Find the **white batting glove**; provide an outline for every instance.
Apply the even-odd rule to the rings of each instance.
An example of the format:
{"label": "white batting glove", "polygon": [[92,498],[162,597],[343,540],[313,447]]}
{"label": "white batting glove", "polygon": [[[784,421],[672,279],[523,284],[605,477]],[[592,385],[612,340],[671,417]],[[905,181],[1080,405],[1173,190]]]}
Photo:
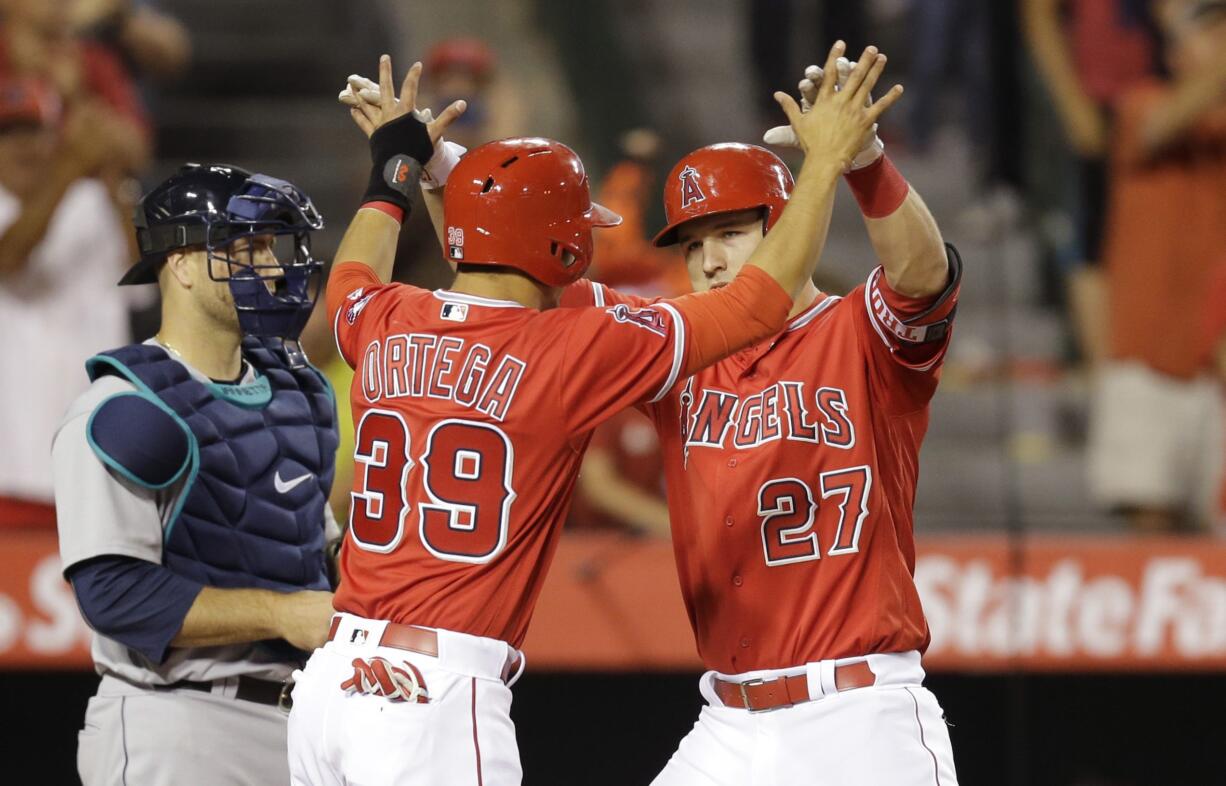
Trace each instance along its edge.
{"label": "white batting glove", "polygon": [[[824,74],[823,69],[816,65],[810,65],[805,70],[805,78],[801,80],[798,86],[801,97],[801,112],[809,111],[816,99],[818,88]],[[879,159],[884,153],[884,145],[877,133],[877,124],[873,124],[872,135],[853,159],[847,171],[853,171],[870,165]],[[799,148],[799,143],[790,124],[771,128],[763,135],[763,141],[774,146]],[[836,62],[837,76],[836,90],[843,88],[856,63],[841,56]]]}
{"label": "white batting glove", "polygon": [[[468,149],[463,146],[440,138],[435,145],[433,155],[423,168],[422,181],[423,187],[429,190],[443,189],[451,172]],[[357,108],[362,102],[378,105],[381,99],[379,84],[357,74],[353,74],[348,77],[346,86],[338,95],[338,100],[347,106]],[[429,108],[413,110],[413,114],[420,122],[428,124],[434,120],[432,112]]]}

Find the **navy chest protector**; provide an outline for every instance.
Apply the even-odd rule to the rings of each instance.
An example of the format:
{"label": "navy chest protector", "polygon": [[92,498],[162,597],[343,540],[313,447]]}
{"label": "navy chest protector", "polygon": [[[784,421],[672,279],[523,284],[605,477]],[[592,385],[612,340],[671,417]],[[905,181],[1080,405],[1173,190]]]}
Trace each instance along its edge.
{"label": "navy chest protector", "polygon": [[91,380],[112,373],[133,382],[138,391],[109,397],[92,414],[87,431],[92,449],[106,464],[132,482],[156,490],[185,479],[185,485],[164,527],[163,564],[173,572],[218,588],[329,589],[325,550],[324,512],[332,482],[338,437],[335,424],[335,405],[330,386],[312,366],[291,370],[271,343],[248,337],[242,344],[243,357],[257,371],[257,382],[236,386],[201,383],[159,346],[135,344],[93,357],[85,365]]}

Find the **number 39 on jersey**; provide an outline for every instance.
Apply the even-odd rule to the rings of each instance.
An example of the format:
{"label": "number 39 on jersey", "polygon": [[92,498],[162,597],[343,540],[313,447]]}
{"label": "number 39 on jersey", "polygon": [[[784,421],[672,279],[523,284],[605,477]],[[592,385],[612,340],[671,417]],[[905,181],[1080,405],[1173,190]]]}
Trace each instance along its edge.
{"label": "number 39 on jersey", "polygon": [[[420,452],[416,454],[408,425],[398,412],[372,408],[363,415],[355,436],[356,489],[351,494],[349,528],[356,546],[369,551],[387,554],[401,546],[407,526],[416,526],[421,545],[432,555],[443,560],[481,564],[494,559],[506,546],[511,507],[516,496],[512,483],[514,449],[506,434],[497,425],[462,419],[445,419],[434,424],[421,442]],[[420,473],[420,481],[430,501],[413,510],[408,500],[408,487],[415,473]]]}

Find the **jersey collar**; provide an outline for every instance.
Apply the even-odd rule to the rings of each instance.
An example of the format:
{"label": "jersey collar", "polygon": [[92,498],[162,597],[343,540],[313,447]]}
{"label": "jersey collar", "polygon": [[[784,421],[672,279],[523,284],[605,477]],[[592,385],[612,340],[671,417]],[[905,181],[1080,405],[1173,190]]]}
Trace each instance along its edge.
{"label": "jersey collar", "polygon": [[809,324],[818,316],[830,307],[837,303],[841,298],[836,296],[827,295],[818,298],[810,308],[792,318],[787,325],[785,331],[791,331],[796,330]]}

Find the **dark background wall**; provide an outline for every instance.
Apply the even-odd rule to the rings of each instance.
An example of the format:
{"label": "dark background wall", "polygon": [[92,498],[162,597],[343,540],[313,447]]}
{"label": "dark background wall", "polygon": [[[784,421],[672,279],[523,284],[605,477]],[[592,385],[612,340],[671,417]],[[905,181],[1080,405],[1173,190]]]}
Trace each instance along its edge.
{"label": "dark background wall", "polygon": [[[928,682],[946,709],[962,786],[1203,786],[1226,783],[1223,743],[1226,739],[1226,680],[1218,676],[1080,675],[979,677],[935,675]],[[528,674],[516,685],[513,714],[518,730],[527,786],[647,786],[695,720],[701,703],[693,674]],[[5,673],[0,676],[0,752],[0,784],[75,784],[75,735],[97,679],[92,675],[73,673]]]}

